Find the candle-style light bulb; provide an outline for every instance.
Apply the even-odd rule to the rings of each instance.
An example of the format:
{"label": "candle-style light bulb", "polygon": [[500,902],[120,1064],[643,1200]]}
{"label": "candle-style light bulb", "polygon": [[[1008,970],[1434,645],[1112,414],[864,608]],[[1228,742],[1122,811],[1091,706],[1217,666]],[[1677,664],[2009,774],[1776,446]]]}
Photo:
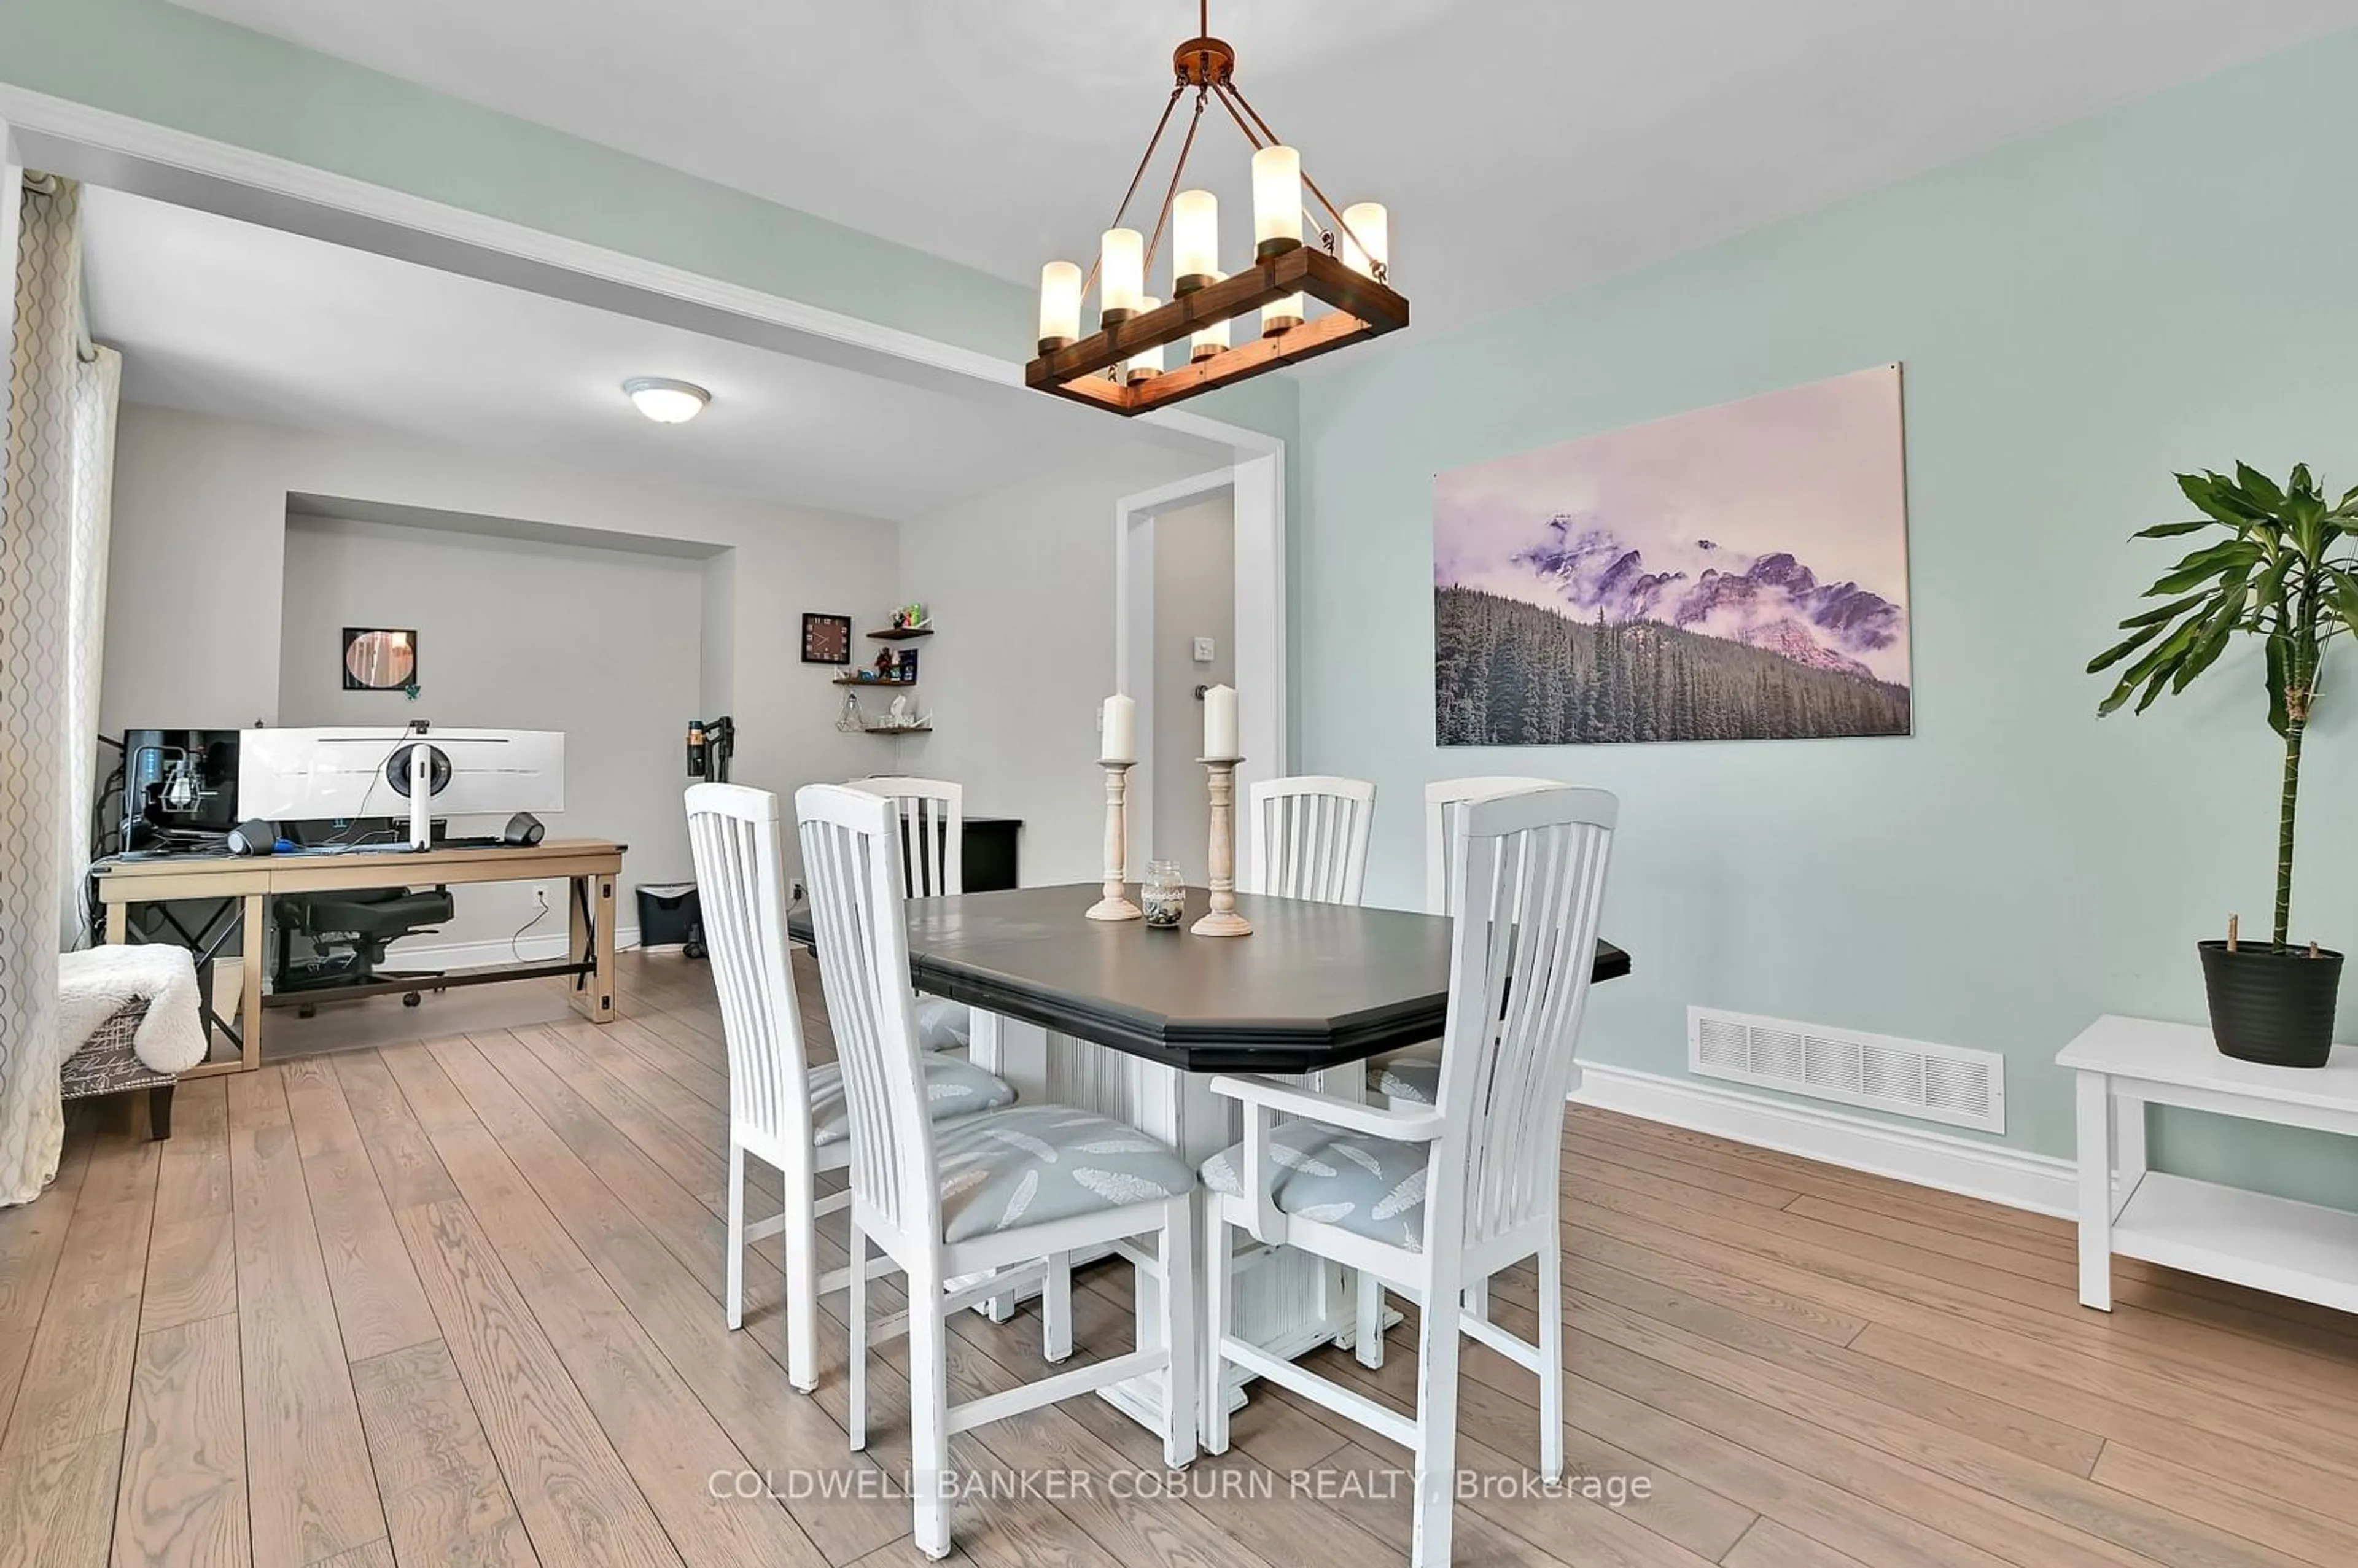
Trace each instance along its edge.
{"label": "candle-style light bulb", "polygon": [[1184,296],[1208,285],[1218,277],[1217,198],[1209,190],[1191,189],[1179,192],[1174,200],[1172,213],[1174,240],[1173,265],[1175,295]]}
{"label": "candle-style light bulb", "polygon": [[1360,202],[1344,210],[1343,258],[1347,265],[1366,276],[1381,280],[1389,268],[1388,210],[1379,202]]}
{"label": "candle-style light bulb", "polygon": [[[1137,384],[1161,373],[1164,368],[1164,358],[1162,345],[1155,345],[1140,351],[1130,358],[1125,366],[1124,378],[1129,384]],[[1162,302],[1157,297],[1146,296],[1141,298],[1139,308],[1141,314],[1152,311],[1161,306]]]}
{"label": "candle-style light bulb", "polygon": [[1280,144],[1262,147],[1251,157],[1256,256],[1262,259],[1300,246],[1302,211],[1300,159],[1295,149]]}
{"label": "candle-style light bulb", "polygon": [[1144,287],[1143,238],[1136,230],[1118,228],[1107,231],[1102,235],[1099,276],[1101,326],[1112,326],[1138,313]]}
{"label": "candle-style light bulb", "polygon": [[1271,302],[1262,308],[1260,335],[1265,338],[1277,335],[1302,325],[1304,319],[1305,302],[1303,295],[1297,293]]}
{"label": "candle-style light bulb", "polygon": [[1084,277],[1081,269],[1071,262],[1053,261],[1043,265],[1038,340],[1038,352],[1045,353],[1072,345],[1078,338]]}
{"label": "candle-style light bulb", "polygon": [[[1231,346],[1229,319],[1223,319],[1195,330],[1190,340],[1190,362],[1201,362],[1225,351]],[[1215,273],[1212,279],[1215,283],[1224,280],[1225,275]]]}

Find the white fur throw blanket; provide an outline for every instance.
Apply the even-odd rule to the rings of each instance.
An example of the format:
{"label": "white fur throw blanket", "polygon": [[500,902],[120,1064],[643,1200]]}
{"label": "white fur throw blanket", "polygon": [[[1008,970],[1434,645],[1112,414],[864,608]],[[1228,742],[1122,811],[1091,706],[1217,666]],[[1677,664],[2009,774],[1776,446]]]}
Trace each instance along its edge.
{"label": "white fur throw blanket", "polygon": [[147,1000],[150,1008],[134,1035],[134,1047],[141,1062],[155,1073],[179,1074],[200,1064],[208,1052],[200,1014],[198,978],[192,956],[184,948],[168,945],[107,945],[59,955],[59,1038],[64,1044],[60,1062],[81,1049],[107,1018],[133,1000]]}

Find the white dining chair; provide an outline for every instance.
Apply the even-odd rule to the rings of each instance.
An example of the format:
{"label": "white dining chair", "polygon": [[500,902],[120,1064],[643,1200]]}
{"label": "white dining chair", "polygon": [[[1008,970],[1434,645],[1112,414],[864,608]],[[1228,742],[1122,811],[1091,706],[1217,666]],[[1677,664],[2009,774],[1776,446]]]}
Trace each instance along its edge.
{"label": "white dining chair", "polygon": [[[1456,829],[1465,808],[1476,802],[1536,790],[1566,787],[1561,781],[1519,776],[1482,776],[1437,781],[1425,787],[1425,911],[1440,916],[1454,915],[1451,860]],[[1439,1071],[1438,1048],[1420,1046],[1370,1063],[1368,1072],[1368,1092],[1396,1106],[1432,1106]]]}
{"label": "white dining chair", "polygon": [[1355,905],[1361,903],[1376,789],[1372,783],[1324,774],[1267,780],[1251,786],[1248,798],[1249,843],[1255,892],[1275,896]]}
{"label": "white dining chair", "polygon": [[[850,786],[892,801],[901,834],[904,892],[909,898],[953,896],[963,892],[963,787],[957,782],[905,775],[876,775],[850,781]],[[967,1048],[972,1036],[968,1008],[949,999],[919,995],[914,1007],[921,1046],[932,1052]]]}
{"label": "white dining chair", "polygon": [[[904,1329],[910,1336],[911,1481],[917,1545],[935,1559],[950,1551],[946,1444],[954,1433],[1132,1379],[1161,1374],[1165,1464],[1185,1465],[1196,1454],[1197,1311],[1194,1296],[1195,1173],[1167,1147],[1132,1128],[1067,1106],[1036,1103],[938,1126],[929,1119],[911,1014],[907,935],[891,806],[854,789],[818,784],[797,792],[795,806],[826,996],[852,1112],[849,1432],[854,1449],[866,1444],[867,1247],[871,1241],[906,1275],[908,1309],[901,1320],[873,1325],[878,1336]],[[1158,1282],[1160,1343],[953,1406],[947,1402],[946,1314],[1046,1276],[1051,1260],[1087,1248],[1119,1251]]]}
{"label": "white dining chair", "polygon": [[[1387,1109],[1326,1096],[1261,1076],[1215,1077],[1211,1092],[1243,1102],[1245,1138],[1205,1163],[1208,1293],[1205,1445],[1216,1454],[1227,1449],[1226,1368],[1234,1365],[1410,1447],[1417,1468],[1412,1568],[1444,1568],[1450,1557],[1460,1335],[1472,1337],[1537,1374],[1541,1387],[1540,1471],[1552,1483],[1563,1471],[1563,1381],[1559,1166],[1566,1096],[1576,1081],[1575,1044],[1587,995],[1617,801],[1604,791],[1552,789],[1467,804],[1454,845],[1451,993],[1436,1105]],[[1421,1303],[1422,1317],[1416,1411],[1412,1419],[1228,1334],[1233,1227],[1246,1228],[1264,1248],[1292,1247],[1377,1276]],[[1527,1344],[1460,1306],[1467,1283],[1535,1258],[1539,1281],[1538,1344]]]}
{"label": "white dining chair", "polygon": [[[852,1122],[838,1063],[808,1064],[789,955],[779,799],[770,792],[735,784],[701,784],[685,791],[690,845],[730,1065],[729,1217],[724,1303],[729,1329],[742,1326],[744,1250],[772,1235],[784,1236],[789,1381],[805,1392],[816,1388],[817,1297],[847,1288],[849,1271],[816,1271],[815,1220],[849,1205],[846,1194],[817,1197],[816,1177],[849,1165]],[[1011,1104],[1015,1091],[995,1076],[956,1056],[929,1055],[924,1063],[927,1113],[936,1119],[970,1114]],[[750,1154],[781,1171],[784,1202],[778,1217],[748,1224],[744,1213],[745,1161]]]}
{"label": "white dining chair", "polygon": [[908,897],[945,896],[963,892],[963,787],[957,782],[906,775],[876,775],[850,781],[849,786],[892,800],[902,833],[903,883]]}

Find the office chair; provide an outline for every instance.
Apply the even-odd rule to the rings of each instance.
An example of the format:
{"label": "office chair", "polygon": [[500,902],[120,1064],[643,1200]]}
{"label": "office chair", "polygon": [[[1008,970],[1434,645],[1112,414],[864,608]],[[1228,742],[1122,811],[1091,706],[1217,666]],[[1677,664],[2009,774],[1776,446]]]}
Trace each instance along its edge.
{"label": "office chair", "polygon": [[[429,933],[452,917],[455,904],[447,886],[417,892],[396,888],[360,890],[276,897],[272,905],[279,934],[273,984],[278,992],[290,993],[385,981],[427,982],[442,978],[443,970],[380,970],[390,943],[409,935]],[[404,993],[405,1007],[421,1005],[421,989]],[[313,1016],[317,1008],[308,1004],[299,1008],[298,1016]],[[307,950],[297,957],[297,942]]]}

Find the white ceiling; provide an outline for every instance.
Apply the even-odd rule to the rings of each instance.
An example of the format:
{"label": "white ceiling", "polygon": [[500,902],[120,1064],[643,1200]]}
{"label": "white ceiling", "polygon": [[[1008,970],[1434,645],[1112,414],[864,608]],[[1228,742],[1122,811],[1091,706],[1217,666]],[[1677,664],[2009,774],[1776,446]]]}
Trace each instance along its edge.
{"label": "white ceiling", "polygon": [[[888,518],[907,518],[1135,438],[1194,446],[1217,461],[1227,454],[1021,389],[982,386],[963,396],[860,373],[113,190],[91,188],[84,202],[84,265],[93,336],[124,351],[126,399],[300,427],[471,448],[528,461],[712,489]],[[658,426],[637,415],[620,384],[639,373],[690,380],[713,393],[711,407],[688,425]]]}
{"label": "white ceiling", "polygon": [[[1211,29],[1238,47],[1239,83],[1337,202],[1379,198],[1390,205],[1396,275],[1423,323],[1445,325],[1599,278],[2358,21],[2358,0],[1214,0]],[[1193,0],[178,0],[181,4],[1029,284],[1051,255],[1085,260],[1130,173],[1170,84],[1170,49],[1195,30]],[[1230,253],[1243,259],[1243,143],[1215,105],[1195,166],[1218,166]]]}

